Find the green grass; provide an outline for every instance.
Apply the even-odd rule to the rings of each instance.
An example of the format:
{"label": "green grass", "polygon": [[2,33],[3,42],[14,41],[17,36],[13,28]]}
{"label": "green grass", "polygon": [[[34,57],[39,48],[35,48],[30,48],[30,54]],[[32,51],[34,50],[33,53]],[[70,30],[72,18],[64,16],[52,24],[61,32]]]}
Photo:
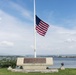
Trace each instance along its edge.
{"label": "green grass", "polygon": [[57,73],[26,73],[14,72],[8,71],[8,70],[4,68],[5,69],[0,69],[0,75],[76,75],[76,69],[71,69],[59,70],[59,72]]}

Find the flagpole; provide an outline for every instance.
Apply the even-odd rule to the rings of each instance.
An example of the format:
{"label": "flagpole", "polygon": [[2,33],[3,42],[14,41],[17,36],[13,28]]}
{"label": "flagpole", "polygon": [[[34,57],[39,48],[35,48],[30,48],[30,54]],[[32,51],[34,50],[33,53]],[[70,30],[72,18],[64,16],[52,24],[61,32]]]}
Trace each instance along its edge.
{"label": "flagpole", "polygon": [[35,0],[34,1],[34,58],[36,58],[36,16],[35,18],[36,13],[35,2]]}

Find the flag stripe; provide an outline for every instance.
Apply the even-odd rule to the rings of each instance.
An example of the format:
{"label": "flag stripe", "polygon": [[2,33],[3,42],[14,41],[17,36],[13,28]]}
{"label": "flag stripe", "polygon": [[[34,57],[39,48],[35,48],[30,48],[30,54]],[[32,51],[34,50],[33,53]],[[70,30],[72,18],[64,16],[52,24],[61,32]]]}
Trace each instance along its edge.
{"label": "flag stripe", "polygon": [[36,27],[37,33],[38,33],[43,36],[45,36],[46,33],[48,29],[49,25],[36,16]]}
{"label": "flag stripe", "polygon": [[39,26],[45,30],[47,30],[48,25],[41,21],[39,25]]}

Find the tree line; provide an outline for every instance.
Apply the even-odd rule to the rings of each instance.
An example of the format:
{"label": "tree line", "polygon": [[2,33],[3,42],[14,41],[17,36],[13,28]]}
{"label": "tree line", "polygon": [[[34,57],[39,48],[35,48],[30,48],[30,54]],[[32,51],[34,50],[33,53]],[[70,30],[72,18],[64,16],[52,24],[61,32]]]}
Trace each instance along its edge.
{"label": "tree line", "polygon": [[19,56],[0,56],[0,68],[8,68],[10,66],[13,68],[17,67],[16,66],[16,62],[18,57],[21,57]]}
{"label": "tree line", "polygon": [[11,60],[4,59],[0,60],[0,68],[6,68],[10,66],[13,68],[17,67],[16,66],[16,60]]}

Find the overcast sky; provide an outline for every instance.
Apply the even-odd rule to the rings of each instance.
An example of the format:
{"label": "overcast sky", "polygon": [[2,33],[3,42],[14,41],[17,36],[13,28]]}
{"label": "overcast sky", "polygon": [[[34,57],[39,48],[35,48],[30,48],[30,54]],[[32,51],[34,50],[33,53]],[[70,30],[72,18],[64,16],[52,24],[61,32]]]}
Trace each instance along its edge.
{"label": "overcast sky", "polygon": [[[51,55],[56,54],[54,55],[65,54],[76,54],[76,0],[36,0],[36,14],[44,21],[49,24],[50,27],[49,28],[44,38],[43,36],[42,36],[37,33],[36,34],[36,38],[37,50],[36,48],[37,55]],[[33,21],[34,17],[34,0],[0,0],[0,54],[21,55],[30,55],[30,54],[34,55],[34,19]]]}

